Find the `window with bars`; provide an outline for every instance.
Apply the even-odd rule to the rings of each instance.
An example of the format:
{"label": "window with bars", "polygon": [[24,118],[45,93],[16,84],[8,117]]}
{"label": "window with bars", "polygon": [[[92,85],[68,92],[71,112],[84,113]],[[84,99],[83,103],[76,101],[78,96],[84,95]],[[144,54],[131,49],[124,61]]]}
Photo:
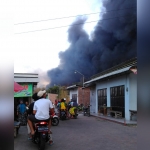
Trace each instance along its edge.
{"label": "window with bars", "polygon": [[124,118],[125,107],[124,109],[125,105],[125,100],[124,102],[125,96],[125,92],[124,85],[120,85],[122,86],[111,87],[110,90],[111,104],[112,110],[119,111],[121,111]]}
{"label": "window with bars", "polygon": [[72,94],[72,99],[77,101],[77,94]]}

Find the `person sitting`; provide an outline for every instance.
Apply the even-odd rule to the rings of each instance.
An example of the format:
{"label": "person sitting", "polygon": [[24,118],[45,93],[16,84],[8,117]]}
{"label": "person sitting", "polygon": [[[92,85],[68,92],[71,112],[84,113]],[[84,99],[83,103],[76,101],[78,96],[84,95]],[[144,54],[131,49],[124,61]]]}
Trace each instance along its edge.
{"label": "person sitting", "polygon": [[69,110],[70,116],[71,114],[70,118],[74,118],[73,117],[75,114],[75,110],[77,109],[78,105],[76,101],[77,100],[71,100],[71,104],[70,102],[71,108]]}
{"label": "person sitting", "polygon": [[[28,123],[31,131],[31,135],[34,135],[35,131],[34,133],[34,130],[32,122],[37,123],[40,121],[47,121],[48,123],[48,127],[49,131],[48,132],[50,137],[51,137],[51,129],[50,131],[51,125],[51,121],[49,112],[54,113],[54,109],[52,103],[49,99],[46,99],[47,95],[45,90],[43,91],[39,91],[37,95],[39,98],[40,96],[40,99],[34,103],[33,110],[33,114],[29,115],[28,118]],[[49,143],[50,145],[54,143],[53,142],[51,138],[50,138]]]}
{"label": "person sitting", "polygon": [[64,99],[61,99],[61,104],[60,102],[59,109],[61,115],[61,111],[65,111],[67,115],[67,105],[65,101],[66,101],[66,98],[62,98]]}
{"label": "person sitting", "polygon": [[67,105],[68,111],[69,113],[69,111],[71,107],[72,98],[71,101],[69,101]]}
{"label": "person sitting", "polygon": [[17,107],[17,113],[18,119],[21,124],[22,125],[26,125],[27,124],[26,113],[26,108],[25,104],[24,104],[22,99],[21,98],[20,103]]}
{"label": "person sitting", "polygon": [[[40,98],[37,96],[37,93],[35,93],[32,95],[32,99],[35,100],[30,104],[28,108],[29,108],[27,111],[27,116],[31,115],[35,115],[33,113],[33,109],[35,101],[36,101]],[[28,136],[29,136],[28,139],[29,140],[33,139],[32,138],[31,131],[28,123],[27,122]]]}

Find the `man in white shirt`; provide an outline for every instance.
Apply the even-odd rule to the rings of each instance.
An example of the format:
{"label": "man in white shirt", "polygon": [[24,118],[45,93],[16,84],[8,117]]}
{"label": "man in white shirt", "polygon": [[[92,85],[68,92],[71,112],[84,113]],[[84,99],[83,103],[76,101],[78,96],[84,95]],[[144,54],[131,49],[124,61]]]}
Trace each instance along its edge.
{"label": "man in white shirt", "polygon": [[37,95],[39,98],[40,96],[40,99],[34,103],[33,111],[34,112],[32,113],[36,115],[31,115],[28,117],[28,123],[31,131],[31,135],[34,135],[34,130],[32,122],[35,122],[36,123],[40,121],[46,121],[48,122],[49,132],[50,134],[51,121],[50,117],[49,112],[54,113],[54,109],[52,103],[49,99],[46,99],[46,95],[47,96],[45,89],[44,91],[39,91]]}

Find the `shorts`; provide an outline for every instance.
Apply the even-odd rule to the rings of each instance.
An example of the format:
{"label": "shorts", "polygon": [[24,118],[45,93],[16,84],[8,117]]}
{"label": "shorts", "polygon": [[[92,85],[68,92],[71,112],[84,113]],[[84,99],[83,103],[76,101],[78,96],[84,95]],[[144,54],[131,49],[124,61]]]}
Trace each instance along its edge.
{"label": "shorts", "polygon": [[39,120],[35,118],[35,115],[29,115],[28,118],[31,122],[37,123],[41,121],[46,121],[47,123],[50,119],[51,118],[44,120]]}

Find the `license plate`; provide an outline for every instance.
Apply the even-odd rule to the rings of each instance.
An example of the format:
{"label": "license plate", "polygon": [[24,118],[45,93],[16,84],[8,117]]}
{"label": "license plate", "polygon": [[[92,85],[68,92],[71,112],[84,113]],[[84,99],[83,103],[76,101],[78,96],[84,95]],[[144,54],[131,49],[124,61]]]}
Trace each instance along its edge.
{"label": "license plate", "polygon": [[38,132],[48,132],[48,127],[38,127]]}

